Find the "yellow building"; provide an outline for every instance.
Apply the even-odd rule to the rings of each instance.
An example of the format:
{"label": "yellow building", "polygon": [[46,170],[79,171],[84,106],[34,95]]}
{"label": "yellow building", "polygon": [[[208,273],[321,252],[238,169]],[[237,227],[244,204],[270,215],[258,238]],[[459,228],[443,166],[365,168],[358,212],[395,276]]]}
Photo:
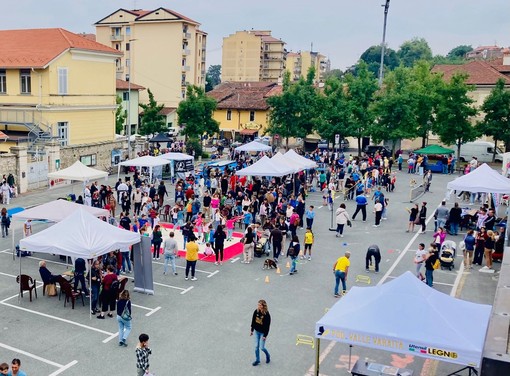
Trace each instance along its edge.
{"label": "yellow building", "polygon": [[302,77],[306,78],[307,73],[311,66],[315,67],[315,79],[316,83],[324,81],[324,76],[330,69],[330,61],[326,56],[317,52],[303,51],[297,52],[288,52],[286,59],[286,70],[290,72],[291,76],[291,80],[296,81]]}
{"label": "yellow building", "polygon": [[113,141],[115,137],[116,87],[115,76],[115,61],[122,53],[111,48],[63,29],[47,29],[7,30],[0,31],[0,129],[9,137],[7,142],[1,144],[1,151],[7,151],[9,147],[26,141],[31,152],[39,140],[59,139],[61,146]]}
{"label": "yellow building", "polygon": [[271,31],[255,30],[248,31],[239,31],[227,37],[223,38],[222,57],[222,81],[243,82],[254,82],[258,81],[271,82],[277,82],[282,78],[285,67],[285,42],[271,36]]}
{"label": "yellow building", "polygon": [[217,109],[214,111],[213,118],[220,123],[220,132],[222,137],[231,139],[235,139],[237,135],[254,137],[263,135],[268,125],[268,118],[269,108],[266,99],[271,96],[281,94],[283,88],[276,83],[258,82],[223,82],[212,90],[206,94],[217,101]]}
{"label": "yellow building", "polygon": [[[179,102],[185,97],[186,86],[193,84],[198,86],[205,87],[206,62],[206,46],[207,34],[199,29],[199,23],[176,12],[165,8],[160,8],[151,11],[145,10],[131,10],[119,9],[96,23],[96,37],[97,41],[125,53],[123,57],[119,57],[116,68],[117,78],[132,81],[150,90],[159,104],[163,104],[168,107],[177,107]],[[140,92],[140,102],[148,103],[148,91]]]}

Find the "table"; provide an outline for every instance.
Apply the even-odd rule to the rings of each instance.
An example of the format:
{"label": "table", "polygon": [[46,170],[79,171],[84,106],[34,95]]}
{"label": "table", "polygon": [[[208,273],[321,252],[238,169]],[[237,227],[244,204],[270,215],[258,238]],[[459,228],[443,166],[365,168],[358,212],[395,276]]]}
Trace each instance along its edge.
{"label": "table", "polygon": [[375,363],[358,360],[354,365],[350,373],[354,376],[384,376],[388,375],[395,376],[413,376],[413,370],[401,368]]}
{"label": "table", "polygon": [[74,279],[74,272],[72,271],[67,271],[63,273],[62,272],[62,276],[67,279],[69,283],[72,283]]}

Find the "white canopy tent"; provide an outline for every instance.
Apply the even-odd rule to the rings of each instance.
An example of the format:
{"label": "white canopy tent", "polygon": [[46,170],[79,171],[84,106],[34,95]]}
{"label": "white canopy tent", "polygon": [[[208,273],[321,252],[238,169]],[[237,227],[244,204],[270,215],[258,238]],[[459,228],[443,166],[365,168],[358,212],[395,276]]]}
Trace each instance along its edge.
{"label": "white canopy tent", "polygon": [[[428,358],[474,367],[480,367],[485,338],[492,306],[469,302],[452,297],[429,287],[409,271],[393,280],[380,286],[368,287],[354,287],[316,323],[316,338],[332,340],[339,342]],[[318,364],[316,364],[316,374],[318,375]],[[476,317],[476,326],[472,323]]]}
{"label": "white canopy tent", "polygon": [[289,149],[284,155],[286,158],[304,169],[316,168],[317,167],[317,163],[296,153],[293,149]]}
{"label": "white canopy tent", "polygon": [[271,157],[271,161],[276,165],[285,166],[283,167],[289,168],[293,170],[293,173],[299,172],[299,171],[303,170],[303,167],[286,158],[284,155],[279,152],[277,153]]}
{"label": "white canopy tent", "polygon": [[97,218],[82,207],[81,209],[75,211],[63,220],[48,228],[24,239],[20,240],[20,249],[35,252],[63,255],[78,258],[91,259],[117,249],[126,248],[140,241],[140,235],[130,231],[113,226]]}
{"label": "white canopy tent", "polygon": [[170,161],[171,176],[177,175],[179,179],[180,178],[186,179],[185,178],[190,175],[194,176],[194,157],[190,155],[182,153],[176,152],[171,152],[160,155],[159,157]]}
{"label": "white canopy tent", "polygon": [[109,211],[105,209],[87,206],[75,203],[65,200],[56,200],[43,204],[39,205],[29,209],[13,214],[12,218],[16,220],[26,220],[30,219],[35,220],[46,220],[52,222],[60,222],[78,210],[83,210],[95,217],[109,216]]}
{"label": "white canopy tent", "polygon": [[275,163],[269,158],[267,156],[263,156],[263,157],[253,164],[236,172],[236,175],[241,176],[268,176],[279,177],[293,173],[294,169],[290,167],[286,167]]}
{"label": "white canopy tent", "polygon": [[119,178],[120,172],[120,167],[123,166],[148,167],[149,167],[150,174],[149,178],[152,182],[153,168],[158,166],[162,166],[170,163],[170,161],[160,157],[148,156],[138,157],[133,159],[124,161],[119,163],[118,168],[118,172],[117,179]]}
{"label": "white canopy tent", "polygon": [[85,165],[80,161],[76,161],[73,165],[64,169],[50,173],[48,173],[48,179],[52,180],[56,179],[69,180],[81,181],[85,182],[96,179],[104,178],[108,178],[108,172],[99,170],[89,167]]}
{"label": "white canopy tent", "polygon": [[179,161],[188,160],[192,160],[195,158],[192,156],[187,154],[176,152],[170,152],[161,155],[158,157],[168,160],[174,160]]}
{"label": "white canopy tent", "polygon": [[463,191],[485,193],[506,194],[510,193],[510,180],[497,172],[486,164],[483,164],[470,173],[457,178],[447,184],[447,190],[450,192],[455,191]]}
{"label": "white canopy tent", "polygon": [[[74,258],[92,259],[118,249],[123,249],[127,248],[131,245],[140,242],[140,235],[130,231],[113,226],[95,217],[82,207],[81,209],[75,211],[60,222],[40,232],[20,240],[20,249],[27,251],[52,254],[57,254],[67,256]],[[89,284],[91,284],[91,273],[89,273]],[[21,260],[20,262],[20,275],[21,273]]]}
{"label": "white canopy tent", "polygon": [[242,145],[235,148],[236,153],[237,152],[250,152],[271,151],[272,147],[256,141],[252,141],[250,142]]}

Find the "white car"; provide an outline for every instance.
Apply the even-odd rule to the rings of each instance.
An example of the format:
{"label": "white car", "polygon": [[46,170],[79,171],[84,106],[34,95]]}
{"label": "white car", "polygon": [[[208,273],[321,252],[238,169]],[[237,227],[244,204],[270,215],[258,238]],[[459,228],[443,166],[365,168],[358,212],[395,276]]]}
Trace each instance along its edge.
{"label": "white car", "polygon": [[175,137],[179,135],[179,129],[174,127],[169,127],[167,133],[168,137]]}

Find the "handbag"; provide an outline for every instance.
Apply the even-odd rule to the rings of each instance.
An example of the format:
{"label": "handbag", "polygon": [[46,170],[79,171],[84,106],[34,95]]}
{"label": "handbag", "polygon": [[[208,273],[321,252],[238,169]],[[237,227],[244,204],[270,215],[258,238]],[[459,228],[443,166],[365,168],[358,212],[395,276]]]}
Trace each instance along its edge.
{"label": "handbag", "polygon": [[131,314],[128,308],[128,305],[129,299],[126,303],[122,313],[121,317],[123,320],[130,321],[132,319]]}
{"label": "handbag", "polygon": [[48,284],[46,287],[46,295],[49,296],[55,296],[57,295],[56,286],[55,284]]}

